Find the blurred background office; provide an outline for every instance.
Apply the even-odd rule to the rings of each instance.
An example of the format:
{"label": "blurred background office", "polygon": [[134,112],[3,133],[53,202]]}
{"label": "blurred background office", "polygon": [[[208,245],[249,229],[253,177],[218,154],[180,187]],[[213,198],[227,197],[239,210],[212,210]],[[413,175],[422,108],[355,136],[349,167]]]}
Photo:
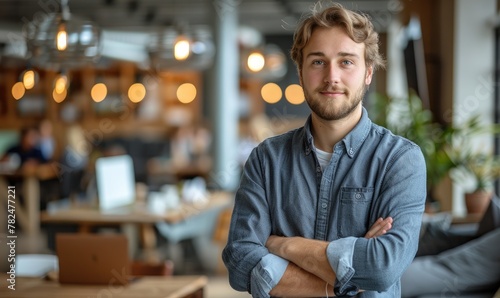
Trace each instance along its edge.
{"label": "blurred background office", "polygon": [[[314,5],[314,1],[292,0],[167,0],[46,0],[0,0],[0,145],[2,190],[14,179],[20,183],[31,176],[31,186],[18,191],[21,203],[32,197],[41,216],[35,213],[34,222],[23,225],[34,228],[35,233],[27,233],[35,245],[18,246],[20,251],[52,253],[50,237],[55,226],[42,222],[48,207],[66,200],[73,203],[98,196],[95,179],[95,161],[102,156],[129,155],[133,163],[135,189],[144,202],[160,193],[171,192],[174,184],[182,202],[182,187],[189,187],[193,178],[200,178],[205,191],[234,192],[238,185],[242,166],[251,150],[264,139],[302,125],[309,113],[295,68],[288,55],[292,42],[293,31],[300,17]],[[445,212],[456,218],[480,219],[482,210],[471,217],[463,197],[474,190],[475,177],[470,173],[462,175],[466,153],[480,152],[494,159],[500,150],[500,143],[494,132],[500,120],[499,64],[500,29],[499,0],[470,1],[464,0],[380,0],[358,1],[338,1],[346,7],[369,14],[380,36],[380,49],[387,62],[387,68],[376,73],[364,103],[373,119],[414,140],[424,149],[430,171],[428,213]],[[231,203],[214,215],[208,232],[212,247],[200,257],[196,241],[181,241],[177,249],[155,255],[166,260],[183,252],[183,261],[174,269],[177,273],[194,272],[224,275],[220,263],[207,260],[220,258],[218,249],[224,244]],[[35,129],[37,136],[36,150],[49,167],[22,174],[19,170],[23,159],[10,151],[22,138],[27,127]],[[472,118],[483,133],[467,134],[467,143],[458,135],[448,138],[448,128],[467,128]],[[152,231],[159,239],[154,245],[161,249],[168,242],[156,226]],[[490,175],[488,194],[500,192],[496,182],[497,175]],[[29,230],[21,224],[18,230],[21,235]],[[145,258],[139,251],[134,258]]]}

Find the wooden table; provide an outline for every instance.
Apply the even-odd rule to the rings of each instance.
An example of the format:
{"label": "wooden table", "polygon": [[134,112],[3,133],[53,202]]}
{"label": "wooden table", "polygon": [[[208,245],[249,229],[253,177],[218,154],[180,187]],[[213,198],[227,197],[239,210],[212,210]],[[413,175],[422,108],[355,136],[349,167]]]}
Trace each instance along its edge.
{"label": "wooden table", "polygon": [[53,298],[57,297],[72,298],[93,298],[102,297],[125,298],[139,297],[148,298],[202,298],[204,288],[208,282],[206,276],[178,276],[162,277],[150,276],[140,277],[136,280],[125,286],[111,285],[113,286],[91,285],[63,285],[56,281],[50,281],[38,278],[16,278],[15,291],[7,288],[6,276],[4,273],[0,282],[0,297],[23,298]]}
{"label": "wooden table", "polygon": [[[57,177],[57,167],[52,163],[48,163],[39,165],[28,171],[9,171],[0,173],[0,213],[7,214],[8,205],[15,207],[15,220],[26,234],[31,235],[35,235],[39,234],[40,228],[40,181],[51,179]],[[15,189],[15,200],[8,202],[8,178],[22,179],[21,189]],[[24,196],[24,204],[19,200],[19,196],[22,192]],[[0,225],[3,232],[7,229],[2,227],[6,221]]]}
{"label": "wooden table", "polygon": [[88,232],[90,227],[95,225],[128,223],[149,224],[160,222],[165,222],[173,224],[189,219],[189,218],[212,209],[228,206],[231,202],[232,198],[232,194],[227,192],[214,192],[209,195],[209,201],[205,204],[181,204],[176,210],[168,210],[164,213],[158,213],[150,211],[145,203],[139,202],[131,205],[104,211],[94,208],[82,206],[72,206],[69,208],[56,210],[52,212],[48,211],[42,212],[41,217],[41,221],[45,223],[75,223],[79,225],[81,232]]}
{"label": "wooden table", "polygon": [[159,222],[165,222],[173,225],[192,220],[205,213],[223,209],[230,206],[232,202],[233,194],[228,192],[215,192],[210,193],[208,203],[204,204],[182,204],[177,210],[170,210],[164,213],[156,213],[149,210],[145,203],[139,202],[133,205],[114,209],[115,210],[102,211],[95,208],[83,207],[73,207],[66,209],[57,210],[53,212],[46,211],[41,214],[41,220],[43,223],[62,224],[77,224],[79,232],[84,233],[90,232],[92,227],[102,225],[121,225],[129,231],[129,243],[132,256],[137,248],[133,227],[139,227],[140,241],[146,253],[150,253],[154,256],[148,259],[155,259],[156,238],[154,229],[154,225]]}

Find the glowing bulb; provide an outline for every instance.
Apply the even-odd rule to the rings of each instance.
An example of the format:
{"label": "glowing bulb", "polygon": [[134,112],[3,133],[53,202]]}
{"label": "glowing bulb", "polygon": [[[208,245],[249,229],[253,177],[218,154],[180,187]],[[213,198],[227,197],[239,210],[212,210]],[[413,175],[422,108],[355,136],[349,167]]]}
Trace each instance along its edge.
{"label": "glowing bulb", "polygon": [[61,94],[66,91],[68,86],[67,87],[68,79],[67,77],[68,76],[60,74],[56,79],[55,83],[54,92]]}
{"label": "glowing bulb", "polygon": [[268,83],[263,86],[261,90],[261,95],[264,100],[268,103],[272,104],[276,103],[281,99],[282,95],[282,91],[280,87],[277,84],[273,83]]}
{"label": "glowing bulb", "polygon": [[257,52],[253,52],[255,53],[251,53],[248,57],[247,62],[248,67],[251,71],[256,72],[260,71],[264,68],[265,62],[264,56],[261,53]]}
{"label": "glowing bulb", "polygon": [[65,99],[67,95],[67,91],[65,90],[64,89],[61,93],[57,93],[56,89],[55,88],[52,93],[53,98],[56,103],[60,103],[65,100]]}
{"label": "glowing bulb", "polygon": [[178,87],[176,94],[179,101],[182,103],[186,104],[191,102],[195,99],[197,92],[196,88],[193,84],[189,83],[184,83]]}
{"label": "glowing bulb", "polygon": [[66,27],[64,23],[61,23],[59,26],[56,39],[56,46],[59,51],[63,51],[66,50],[67,46],[68,35],[67,34]]}
{"label": "glowing bulb", "polygon": [[105,84],[103,83],[98,83],[94,85],[91,90],[91,98],[96,102],[100,102],[106,98],[107,94],[107,88]]}
{"label": "glowing bulb", "polygon": [[188,58],[190,54],[190,43],[185,37],[181,36],[177,40],[174,46],[174,56],[176,60],[184,60]]}
{"label": "glowing bulb", "polygon": [[285,90],[285,97],[289,103],[293,104],[298,105],[304,102],[305,98],[302,87],[300,85],[296,84],[290,84]]}
{"label": "glowing bulb", "polygon": [[32,70],[28,70],[24,72],[23,77],[23,82],[24,88],[28,90],[33,88],[35,84],[35,72]]}
{"label": "glowing bulb", "polygon": [[140,83],[136,83],[132,85],[131,85],[128,91],[128,96],[131,102],[132,101],[133,103],[137,103],[143,100],[146,94],[146,90],[144,85]]}
{"label": "glowing bulb", "polygon": [[18,82],[14,84],[12,88],[12,95],[14,99],[18,100],[22,98],[24,96],[25,92],[25,88],[23,83],[22,82]]}

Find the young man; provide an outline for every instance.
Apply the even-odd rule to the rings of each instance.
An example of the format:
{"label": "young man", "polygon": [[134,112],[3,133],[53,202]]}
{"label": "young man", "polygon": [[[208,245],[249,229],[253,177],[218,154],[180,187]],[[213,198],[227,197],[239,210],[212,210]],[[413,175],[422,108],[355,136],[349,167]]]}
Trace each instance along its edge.
{"label": "young man", "polygon": [[332,5],[303,20],[295,34],[291,55],[297,66],[305,96],[312,113],[303,127],[264,141],[251,154],[245,166],[240,187],[237,192],[228,242],[223,252],[223,259],[229,271],[231,287],[241,291],[247,290],[255,297],[310,297],[327,296],[400,297],[400,277],[415,256],[426,194],[425,161],[418,146],[372,123],[362,105],[362,100],[376,68],[384,64],[378,52],[378,37],[366,16],[345,9],[339,5]]}

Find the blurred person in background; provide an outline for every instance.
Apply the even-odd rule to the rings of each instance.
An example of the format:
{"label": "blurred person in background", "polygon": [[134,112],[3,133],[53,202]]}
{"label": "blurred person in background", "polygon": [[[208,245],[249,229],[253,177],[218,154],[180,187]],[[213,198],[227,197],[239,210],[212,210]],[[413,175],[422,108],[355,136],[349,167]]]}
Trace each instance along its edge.
{"label": "blurred person in background", "polygon": [[52,124],[48,119],[44,119],[39,126],[39,136],[40,134],[38,145],[43,155],[46,160],[51,160],[54,158],[55,148],[56,143],[55,142],[53,134],[53,128]]}
{"label": "blurred person in background", "polygon": [[85,139],[83,129],[78,125],[71,125],[66,131],[66,144],[60,161],[61,165],[60,178],[61,176],[61,197],[65,198],[66,197],[83,193],[84,189],[83,182],[82,180],[86,169],[88,165],[88,157],[92,148],[90,148],[91,144]]}
{"label": "blurred person in background", "polygon": [[22,172],[33,172],[39,164],[47,163],[48,159],[44,155],[38,146],[40,137],[38,129],[35,127],[29,126],[31,127],[26,127],[21,130],[19,142],[8,149],[1,159],[4,162],[12,164],[12,170],[19,170]]}

